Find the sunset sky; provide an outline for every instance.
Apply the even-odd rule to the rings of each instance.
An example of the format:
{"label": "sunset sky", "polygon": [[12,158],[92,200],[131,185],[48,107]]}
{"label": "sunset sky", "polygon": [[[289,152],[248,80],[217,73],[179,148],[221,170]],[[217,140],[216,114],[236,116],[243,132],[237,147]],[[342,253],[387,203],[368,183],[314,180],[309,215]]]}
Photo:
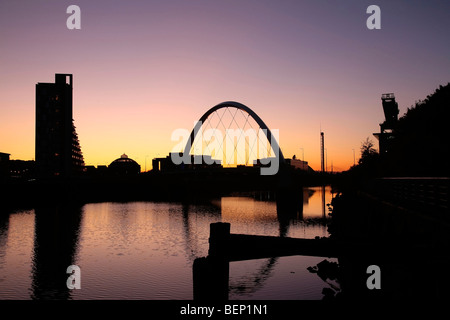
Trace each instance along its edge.
{"label": "sunset sky", "polygon": [[[35,85],[39,82],[54,82],[54,73],[73,73],[73,116],[87,165],[107,165],[124,153],[138,162],[142,169],[151,169],[151,158],[167,156],[177,142],[171,141],[171,133],[178,128],[191,130],[195,121],[212,106],[224,101],[237,101],[253,109],[271,129],[279,129],[279,142],[285,157],[304,157],[313,169],[320,170],[320,129],[324,130],[329,170],[332,162],[335,171],[346,170],[353,164],[353,148],[358,159],[361,142],[377,131],[384,118],[380,94],[393,92],[399,105],[401,115],[417,101],[434,92],[437,87],[450,82],[450,1],[331,1],[309,0],[282,1],[244,0],[123,1],[0,0],[0,152],[11,153],[11,159],[34,160],[35,124]],[[77,4],[81,10],[81,30],[69,30],[66,26],[67,6]],[[366,26],[367,6],[377,4],[381,10],[381,30],[369,30]]]}

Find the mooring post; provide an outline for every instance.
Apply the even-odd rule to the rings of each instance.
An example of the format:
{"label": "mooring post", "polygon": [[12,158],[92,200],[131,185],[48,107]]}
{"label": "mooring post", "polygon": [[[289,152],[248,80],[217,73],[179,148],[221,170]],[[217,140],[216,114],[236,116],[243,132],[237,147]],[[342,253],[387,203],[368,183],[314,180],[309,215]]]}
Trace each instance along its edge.
{"label": "mooring post", "polygon": [[229,270],[229,262],[224,259],[209,257],[202,257],[194,260],[193,269],[193,294],[194,300],[203,301],[213,301],[228,300]]}
{"label": "mooring post", "polygon": [[209,252],[208,253],[210,257],[226,259],[228,255],[230,234],[230,223],[217,222],[219,223],[214,223],[210,224]]}
{"label": "mooring post", "polygon": [[208,257],[200,258],[195,259],[193,267],[194,300],[228,300],[229,266],[228,256],[230,233],[230,223],[225,223],[219,222],[210,224],[210,232]]}

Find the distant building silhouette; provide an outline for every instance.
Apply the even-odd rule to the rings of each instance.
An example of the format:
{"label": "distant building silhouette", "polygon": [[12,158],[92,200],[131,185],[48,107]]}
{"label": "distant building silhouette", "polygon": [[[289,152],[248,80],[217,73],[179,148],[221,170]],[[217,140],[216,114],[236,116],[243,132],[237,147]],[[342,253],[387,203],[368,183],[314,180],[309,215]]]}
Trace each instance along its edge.
{"label": "distant building silhouette", "polygon": [[130,158],[125,154],[124,153],[121,157],[115,160],[109,165],[108,169],[108,173],[114,175],[118,175],[122,176],[129,175],[136,175],[140,173],[141,169],[140,165],[134,160]]}
{"label": "distant building silhouette", "polygon": [[11,178],[16,179],[30,179],[34,178],[35,174],[35,161],[31,160],[10,160],[10,174]]}
{"label": "distant building silhouette", "polygon": [[286,163],[287,164],[296,169],[307,171],[309,170],[309,166],[307,161],[303,161],[295,158],[295,156],[291,159],[287,158],[285,159]]}
{"label": "distant building silhouette", "polygon": [[10,177],[10,154],[0,152],[0,181],[5,180]]}
{"label": "distant building silhouette", "polygon": [[383,109],[385,116],[385,121],[380,124],[380,133],[376,133],[372,134],[379,140],[379,153],[382,157],[391,150],[396,134],[396,128],[398,121],[398,117],[399,111],[397,102],[395,101],[395,97],[393,93],[386,93],[381,96]]}
{"label": "distant building silhouette", "polygon": [[[221,160],[214,159],[209,155],[189,155],[190,159],[190,162],[186,164],[184,163],[177,165],[172,161],[172,153],[164,158],[154,158],[152,161],[152,167],[154,172],[159,171],[164,172],[182,170],[193,170],[217,168],[222,168]],[[178,157],[183,157],[183,153],[178,153]]]}
{"label": "distant building silhouette", "polygon": [[70,177],[81,173],[84,169],[84,161],[74,124],[72,116],[73,111],[72,100],[72,74],[55,74],[55,83],[40,83],[36,84],[36,131],[35,156],[37,173],[39,177]]}
{"label": "distant building silhouette", "polygon": [[16,180],[19,179],[30,179],[34,178],[35,168],[35,161],[31,160],[10,160],[10,154],[0,152],[0,182],[12,179]]}

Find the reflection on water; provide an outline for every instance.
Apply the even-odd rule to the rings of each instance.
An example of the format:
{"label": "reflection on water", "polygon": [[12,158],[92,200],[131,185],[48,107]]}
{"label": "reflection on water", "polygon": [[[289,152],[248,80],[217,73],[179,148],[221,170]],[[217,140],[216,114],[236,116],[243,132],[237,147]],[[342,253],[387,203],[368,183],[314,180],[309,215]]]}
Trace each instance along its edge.
{"label": "reflection on water", "polygon": [[66,271],[67,267],[75,263],[75,256],[77,249],[81,218],[81,209],[76,206],[60,206],[56,207],[44,208],[40,207],[35,209],[33,264],[32,269],[32,299],[69,299],[71,291],[67,288],[66,284],[67,276]]}
{"label": "reflection on water", "polygon": [[[306,189],[294,199],[293,206],[281,206],[270,195],[254,194],[243,197],[225,197],[201,204],[145,202],[115,203],[91,203],[81,207],[73,206],[42,208],[0,214],[0,299],[192,299],[192,264],[195,259],[207,255],[210,223],[222,221],[231,223],[231,232],[238,233],[311,238],[329,235],[323,222],[324,204],[331,201],[330,188],[323,190],[319,187]],[[317,282],[317,277],[309,273],[306,268],[319,262],[321,258],[296,256],[234,262],[230,263],[230,299],[320,299],[323,283]],[[81,269],[81,290],[69,290],[66,286],[66,267],[76,263]]]}
{"label": "reflection on water", "polygon": [[[271,300],[319,300],[323,298],[322,289],[330,286],[320,278],[306,270],[310,267],[317,264],[325,259],[321,257],[299,256],[274,257],[273,258],[232,262],[230,263],[229,282],[229,294],[228,296],[230,300],[241,300],[245,299],[258,300],[270,299]],[[338,261],[335,259],[327,259],[330,261]]]}
{"label": "reflection on water", "polygon": [[3,213],[0,216],[0,299],[30,299],[31,278],[32,270],[33,239],[34,231],[34,211],[25,211],[23,212],[16,212],[8,215]]}

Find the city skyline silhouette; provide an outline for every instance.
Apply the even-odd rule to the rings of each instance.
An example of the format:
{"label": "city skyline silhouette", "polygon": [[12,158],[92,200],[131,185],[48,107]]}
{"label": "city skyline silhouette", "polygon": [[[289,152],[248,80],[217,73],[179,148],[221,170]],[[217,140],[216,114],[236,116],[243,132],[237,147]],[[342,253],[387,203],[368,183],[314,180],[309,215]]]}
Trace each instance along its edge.
{"label": "city skyline silhouette", "polygon": [[303,154],[313,169],[320,170],[320,130],[327,134],[327,156],[335,171],[347,170],[354,163],[353,150],[358,150],[365,138],[378,131],[378,125],[384,118],[379,99],[382,93],[395,92],[401,115],[417,101],[448,81],[448,43],[445,30],[450,29],[446,17],[448,4],[438,2],[424,5],[417,1],[402,5],[381,0],[381,30],[369,30],[366,25],[367,5],[354,3],[330,4],[312,2],[275,4],[271,2],[205,2],[164,4],[160,2],[116,4],[82,1],[77,4],[81,9],[81,30],[69,30],[66,26],[68,4],[23,2],[23,6],[12,3],[2,3],[1,22],[4,47],[0,57],[5,69],[0,76],[0,120],[0,151],[11,154],[12,159],[32,160],[34,156],[34,87],[37,82],[50,82],[55,73],[71,73],[76,79],[74,90],[74,118],[87,165],[107,164],[125,152],[143,168],[151,169],[151,159],[167,155],[175,143],[170,138],[173,131],[179,128],[191,130],[193,122],[207,109],[222,101],[235,100],[251,107],[265,120],[270,128],[280,130],[280,145],[287,158]]}

